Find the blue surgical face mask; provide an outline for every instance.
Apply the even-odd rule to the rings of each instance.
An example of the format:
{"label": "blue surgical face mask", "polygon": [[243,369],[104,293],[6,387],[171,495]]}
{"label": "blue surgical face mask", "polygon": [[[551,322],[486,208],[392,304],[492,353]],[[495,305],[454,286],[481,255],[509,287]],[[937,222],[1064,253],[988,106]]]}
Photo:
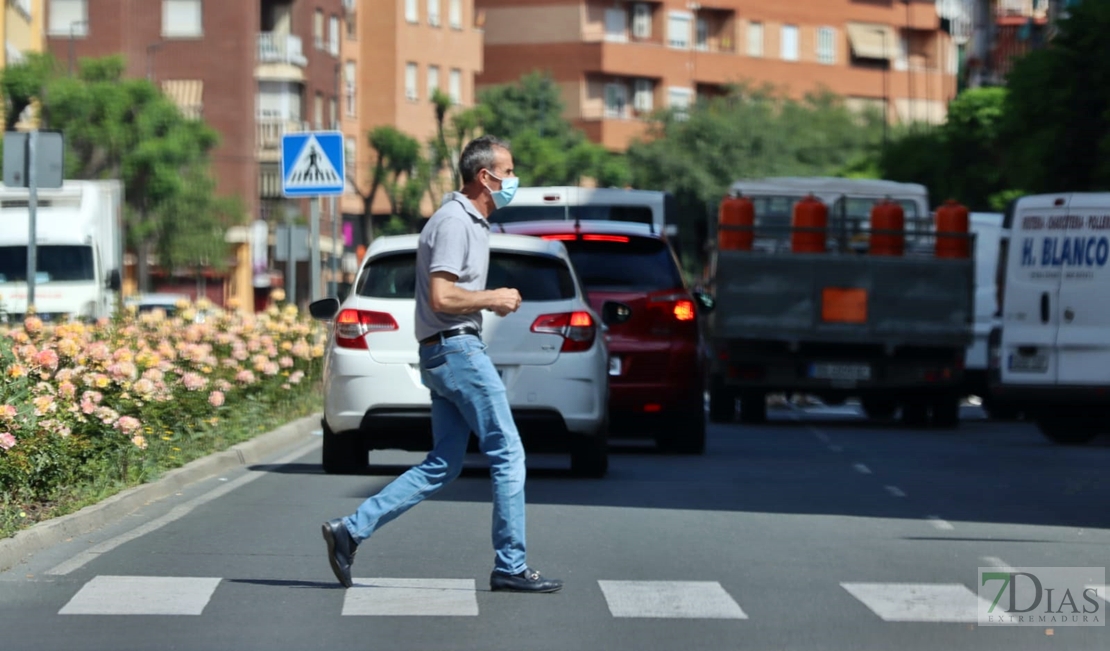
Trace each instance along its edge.
{"label": "blue surgical face mask", "polygon": [[501,182],[501,189],[497,191],[490,191],[493,200],[496,208],[500,209],[508,205],[512,200],[519,185],[519,178],[515,177],[510,177],[503,179],[496,176],[489,172],[491,177]]}

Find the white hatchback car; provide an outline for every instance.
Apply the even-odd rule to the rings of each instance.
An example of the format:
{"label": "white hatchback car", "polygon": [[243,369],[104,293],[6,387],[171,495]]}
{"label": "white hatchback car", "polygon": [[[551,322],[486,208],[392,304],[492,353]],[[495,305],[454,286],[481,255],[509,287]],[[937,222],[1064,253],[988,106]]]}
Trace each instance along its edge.
{"label": "white hatchback car", "polygon": [[[570,452],[574,474],[599,477],[608,470],[608,348],[600,318],[591,308],[563,244],[534,237],[493,233],[490,238],[489,288],[509,287],[519,289],[523,301],[518,311],[505,317],[483,311],[483,337],[490,357],[504,380],[513,414],[527,452]],[[366,467],[370,449],[431,450],[430,392],[421,382],[415,333],[415,266],[418,235],[378,237],[368,250],[349,296],[344,301],[328,297],[309,306],[313,317],[332,323],[324,366],[323,468],[329,473],[353,472]]]}

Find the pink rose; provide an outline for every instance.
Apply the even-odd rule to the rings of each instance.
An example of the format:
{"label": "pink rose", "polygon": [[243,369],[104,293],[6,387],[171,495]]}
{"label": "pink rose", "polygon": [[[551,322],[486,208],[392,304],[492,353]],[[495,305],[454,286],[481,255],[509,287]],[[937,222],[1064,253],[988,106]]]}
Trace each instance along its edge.
{"label": "pink rose", "polygon": [[2,432],[0,435],[0,449],[9,450],[16,445],[17,441],[14,436],[10,433],[6,432]]}
{"label": "pink rose", "polygon": [[225,394],[221,391],[217,390],[210,393],[208,400],[210,404],[214,407],[218,408],[224,405],[225,401]]}

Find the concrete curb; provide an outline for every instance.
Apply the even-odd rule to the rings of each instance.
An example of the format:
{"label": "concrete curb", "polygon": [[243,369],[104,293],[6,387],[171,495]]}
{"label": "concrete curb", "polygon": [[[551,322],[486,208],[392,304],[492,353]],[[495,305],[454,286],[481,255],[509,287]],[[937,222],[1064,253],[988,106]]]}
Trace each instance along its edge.
{"label": "concrete curb", "polygon": [[320,427],[321,413],[315,413],[217,453],[198,459],[182,467],[167,472],[154,482],[130,488],[103,501],[58,518],[42,522],[18,533],[14,537],[0,540],[0,572],[6,571],[36,553],[73,537],[94,531],[133,512],[143,506],[170,496],[187,486],[238,467],[255,464],[285,450],[306,442],[312,431]]}

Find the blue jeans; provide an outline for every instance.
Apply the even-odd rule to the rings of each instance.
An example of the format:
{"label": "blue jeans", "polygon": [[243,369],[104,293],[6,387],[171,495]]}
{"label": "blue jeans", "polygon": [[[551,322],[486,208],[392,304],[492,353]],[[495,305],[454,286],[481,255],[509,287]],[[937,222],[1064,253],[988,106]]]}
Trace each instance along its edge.
{"label": "blue jeans", "polygon": [[434,446],[423,462],[407,471],[362,504],[354,514],[343,519],[354,540],[359,544],[374,532],[426,498],[434,494],[460,474],[470,433],[476,433],[481,451],[490,459],[493,485],[492,541],[495,552],[495,571],[516,575],[526,569],[525,540],[525,454],[510,409],[504,384],[485,351],[487,346],[476,336],[461,335],[430,345],[421,345],[419,351],[422,382],[431,390],[432,406],[431,412]]}

